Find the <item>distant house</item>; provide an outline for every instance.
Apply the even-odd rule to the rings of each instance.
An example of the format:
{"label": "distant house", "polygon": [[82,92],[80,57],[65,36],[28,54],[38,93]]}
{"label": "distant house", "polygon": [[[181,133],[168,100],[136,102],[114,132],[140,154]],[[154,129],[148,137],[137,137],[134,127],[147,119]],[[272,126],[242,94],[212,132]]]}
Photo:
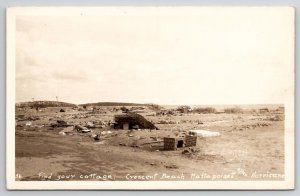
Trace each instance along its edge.
{"label": "distant house", "polygon": [[141,115],[134,113],[129,113],[131,112],[123,114],[117,115],[115,115],[115,120],[114,129],[122,129],[126,130],[131,129],[158,129],[154,124],[147,120]]}

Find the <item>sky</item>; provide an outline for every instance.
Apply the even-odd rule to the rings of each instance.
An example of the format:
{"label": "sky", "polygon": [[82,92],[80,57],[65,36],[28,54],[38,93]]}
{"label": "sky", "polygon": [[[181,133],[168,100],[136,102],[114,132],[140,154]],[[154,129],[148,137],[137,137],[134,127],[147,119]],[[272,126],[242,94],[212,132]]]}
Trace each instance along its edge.
{"label": "sky", "polygon": [[109,7],[90,10],[71,11],[61,14],[52,11],[38,14],[20,15],[16,16],[16,30],[15,34],[16,48],[16,102],[36,100],[56,100],[68,102],[76,104],[107,101],[116,102],[154,103],[168,105],[175,104],[179,105],[188,104],[192,105],[217,104],[279,104],[284,103],[287,95],[293,91],[294,53],[293,18],[294,14],[292,8],[218,8],[167,7],[163,8],[153,7],[119,8]]}

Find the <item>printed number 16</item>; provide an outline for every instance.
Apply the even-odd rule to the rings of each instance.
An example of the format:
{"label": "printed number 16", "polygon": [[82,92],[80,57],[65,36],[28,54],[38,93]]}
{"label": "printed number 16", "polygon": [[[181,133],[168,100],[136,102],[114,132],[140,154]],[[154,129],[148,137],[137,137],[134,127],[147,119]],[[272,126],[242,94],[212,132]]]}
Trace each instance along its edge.
{"label": "printed number 16", "polygon": [[16,173],[18,174],[16,174],[16,179],[21,179],[22,178],[21,174]]}

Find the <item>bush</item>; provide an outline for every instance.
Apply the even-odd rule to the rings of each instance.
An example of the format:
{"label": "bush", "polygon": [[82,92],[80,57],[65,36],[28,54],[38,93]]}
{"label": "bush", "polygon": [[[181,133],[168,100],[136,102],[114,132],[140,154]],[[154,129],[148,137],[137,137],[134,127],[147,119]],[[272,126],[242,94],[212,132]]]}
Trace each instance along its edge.
{"label": "bush", "polygon": [[194,108],[193,111],[195,113],[216,113],[216,109],[212,107],[206,107],[204,108]]}
{"label": "bush", "polygon": [[148,104],[148,108],[151,110],[155,111],[159,111],[160,110],[164,108],[159,105],[155,104]]}
{"label": "bush", "polygon": [[284,121],[284,116],[282,115],[277,115],[268,119],[271,121]]}
{"label": "bush", "polygon": [[179,106],[176,110],[181,113],[187,113],[192,111],[192,110],[190,106]]}
{"label": "bush", "polygon": [[235,108],[227,108],[223,111],[226,113],[241,113],[244,111],[242,109],[238,107],[233,107]]}
{"label": "bush", "polygon": [[120,108],[122,112],[128,112],[129,110],[125,107],[123,106]]}

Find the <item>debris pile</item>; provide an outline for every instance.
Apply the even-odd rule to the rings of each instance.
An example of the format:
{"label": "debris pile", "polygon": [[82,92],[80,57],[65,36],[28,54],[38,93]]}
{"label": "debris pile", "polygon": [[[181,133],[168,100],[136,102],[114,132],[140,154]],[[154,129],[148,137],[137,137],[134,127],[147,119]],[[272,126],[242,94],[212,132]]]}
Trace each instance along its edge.
{"label": "debris pile", "polygon": [[91,132],[91,130],[90,130],[86,127],[79,125],[75,125],[74,129],[78,132],[85,133]]}
{"label": "debris pile", "polygon": [[32,124],[30,121],[28,123],[27,121],[25,125],[27,126],[31,126]]}
{"label": "debris pile", "polygon": [[182,154],[192,154],[198,152],[198,149],[190,147],[186,148],[182,151]]}
{"label": "debris pile", "polygon": [[177,124],[179,123],[175,121],[171,121],[161,120],[162,121],[158,121],[157,124]]}
{"label": "debris pile", "polygon": [[41,118],[37,116],[33,116],[25,117],[25,115],[18,115],[17,117],[16,115],[16,120],[19,121],[34,121],[42,119]]}
{"label": "debris pile", "polygon": [[189,133],[189,135],[191,135],[203,137],[213,137],[220,136],[220,134],[221,133],[212,131],[204,130],[190,130]]}
{"label": "debris pile", "polygon": [[284,121],[284,116],[282,115],[278,115],[268,118],[269,121]]}
{"label": "debris pile", "polygon": [[254,124],[246,125],[237,126],[233,126],[233,129],[231,130],[237,130],[241,131],[244,130],[253,129],[261,127],[266,127],[272,125],[269,123],[258,123]]}
{"label": "debris pile", "polygon": [[56,123],[51,123],[50,126],[54,128],[57,127],[64,127],[73,126],[67,122],[63,120],[57,120]]}
{"label": "debris pile", "polygon": [[74,130],[74,126],[70,126],[63,129],[63,130],[58,133],[61,135],[76,135],[77,134]]}

